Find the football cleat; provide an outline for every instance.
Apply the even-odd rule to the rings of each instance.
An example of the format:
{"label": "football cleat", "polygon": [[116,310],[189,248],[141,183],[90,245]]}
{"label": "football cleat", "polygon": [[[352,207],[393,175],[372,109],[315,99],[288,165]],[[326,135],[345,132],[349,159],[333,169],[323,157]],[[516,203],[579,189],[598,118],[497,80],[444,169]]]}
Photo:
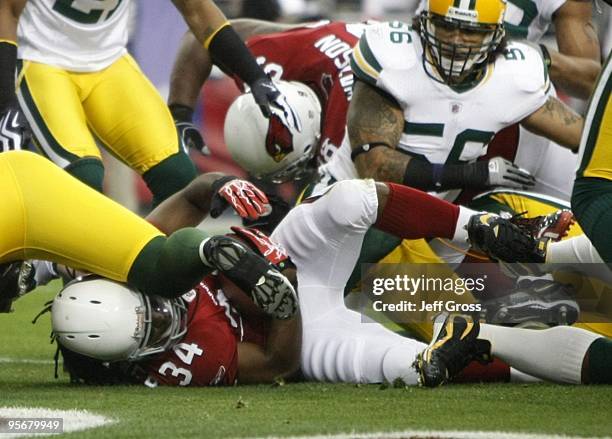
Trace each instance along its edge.
{"label": "football cleat", "polygon": [[478,321],[467,315],[452,313],[445,316],[443,323],[434,325],[435,331],[431,342],[427,348],[418,354],[413,365],[418,373],[418,385],[429,387],[437,387],[450,381],[466,367],[471,361],[476,360],[485,363],[491,361],[490,341],[477,339],[480,327]]}
{"label": "football cleat", "polygon": [[575,291],[572,285],[545,279],[521,279],[509,294],[484,303],[484,310],[480,316],[488,323],[510,326],[541,328],[562,325],[571,325],[577,321],[580,311],[579,305],[574,298]]}
{"label": "football cleat", "polygon": [[289,280],[283,275],[270,263],[239,241],[226,236],[215,236],[203,242],[200,248],[200,257],[205,264],[218,270],[244,291],[249,293],[254,302],[258,306],[267,314],[278,319],[286,319],[295,315],[298,308],[298,301],[296,293]]}
{"label": "football cleat", "polygon": [[560,240],[567,235],[570,228],[575,222],[574,215],[570,210],[562,209],[547,215],[543,215],[531,218],[524,217],[525,212],[511,217],[510,221],[536,238],[547,238],[555,242]]}
{"label": "football cleat", "polygon": [[491,214],[476,214],[471,217],[467,226],[469,241],[474,248],[484,253],[492,259],[510,263],[545,263],[546,252],[549,239],[545,238],[536,238],[510,220]]}
{"label": "football cleat", "polygon": [[35,271],[31,261],[17,261],[0,265],[0,313],[8,313],[12,311],[12,304],[15,300],[36,288]]}

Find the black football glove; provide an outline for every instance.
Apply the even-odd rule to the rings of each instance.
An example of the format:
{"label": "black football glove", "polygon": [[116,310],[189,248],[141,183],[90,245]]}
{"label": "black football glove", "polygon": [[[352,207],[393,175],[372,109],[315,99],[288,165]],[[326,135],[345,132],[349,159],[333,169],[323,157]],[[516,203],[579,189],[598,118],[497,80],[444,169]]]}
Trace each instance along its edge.
{"label": "black football glove", "polygon": [[272,110],[277,109],[274,114],[278,116],[283,124],[292,132],[301,132],[302,128],[298,116],[288,102],[284,95],[278,89],[271,79],[267,75],[253,82],[250,86],[253,97],[255,101],[259,106],[265,118],[269,118],[272,114]]}
{"label": "black football glove", "polygon": [[29,143],[32,137],[29,125],[25,117],[18,104],[14,103],[9,105],[0,115],[0,152],[25,149]]}
{"label": "black football glove", "polygon": [[197,127],[192,122],[193,110],[188,106],[177,104],[171,104],[169,108],[174,120],[175,125],[177,129],[182,146],[186,149],[189,148],[195,149],[204,155],[210,155],[210,151]]}

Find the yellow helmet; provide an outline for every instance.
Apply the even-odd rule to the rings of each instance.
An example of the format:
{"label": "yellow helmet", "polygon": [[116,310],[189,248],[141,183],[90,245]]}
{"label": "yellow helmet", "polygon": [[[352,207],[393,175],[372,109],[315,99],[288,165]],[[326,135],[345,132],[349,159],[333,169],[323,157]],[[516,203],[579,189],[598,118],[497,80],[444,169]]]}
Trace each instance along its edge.
{"label": "yellow helmet", "polygon": [[427,73],[436,80],[452,85],[460,85],[465,82],[479,79],[479,72],[485,69],[493,54],[502,42],[505,34],[503,22],[506,6],[506,0],[427,0],[427,7],[418,18],[420,33],[424,48],[424,60]]}

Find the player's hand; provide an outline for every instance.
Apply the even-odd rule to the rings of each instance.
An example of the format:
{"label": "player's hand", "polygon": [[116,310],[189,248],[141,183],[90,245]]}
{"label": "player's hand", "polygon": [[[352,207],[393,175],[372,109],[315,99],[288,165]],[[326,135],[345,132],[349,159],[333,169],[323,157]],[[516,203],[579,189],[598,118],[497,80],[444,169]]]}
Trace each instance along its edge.
{"label": "player's hand", "polygon": [[255,220],[262,216],[270,213],[270,206],[266,195],[252,183],[231,176],[227,176],[219,179],[213,183],[213,188],[214,194],[211,203],[210,215],[214,218],[218,217],[230,204],[240,217]]}
{"label": "player's hand", "polygon": [[534,177],[527,171],[517,166],[513,163],[501,157],[493,157],[488,162],[488,186],[500,186],[519,189],[528,189],[534,186],[536,181]]}
{"label": "player's hand", "polygon": [[197,127],[192,122],[193,110],[187,106],[181,105],[170,105],[169,108],[174,120],[178,133],[181,144],[185,149],[194,149],[206,156],[210,155],[210,151]]}
{"label": "player's hand", "polygon": [[188,148],[194,149],[198,151],[202,154],[207,156],[210,155],[210,151],[197,127],[191,122],[186,122],[174,121],[179,134],[182,144]]}
{"label": "player's hand", "polygon": [[255,81],[251,86],[251,92],[255,101],[259,106],[264,116],[268,118],[274,113],[288,129],[294,132],[301,132],[302,129],[300,121],[297,115],[286,99],[269,77],[266,76]]}
{"label": "player's hand", "polygon": [[15,103],[8,106],[0,115],[0,152],[25,149],[31,140],[31,131],[27,121],[19,106]]}

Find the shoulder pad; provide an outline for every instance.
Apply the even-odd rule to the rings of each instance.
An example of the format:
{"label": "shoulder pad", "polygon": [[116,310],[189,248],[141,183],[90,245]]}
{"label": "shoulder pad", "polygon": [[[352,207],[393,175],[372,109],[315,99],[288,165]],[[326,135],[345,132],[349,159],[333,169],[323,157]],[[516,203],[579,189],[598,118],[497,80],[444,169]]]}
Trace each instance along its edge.
{"label": "shoulder pad", "polygon": [[367,27],[353,51],[351,66],[355,75],[366,82],[375,85],[384,70],[408,70],[419,62],[418,56],[413,43],[414,39],[418,38],[418,34],[412,30],[408,24],[400,22],[385,22]]}
{"label": "shoulder pad", "polygon": [[550,86],[550,79],[540,49],[532,45],[515,41],[509,43],[503,53],[499,55],[496,61],[496,69],[501,69],[503,76],[510,76],[520,90],[531,93],[541,91],[546,92]]}

